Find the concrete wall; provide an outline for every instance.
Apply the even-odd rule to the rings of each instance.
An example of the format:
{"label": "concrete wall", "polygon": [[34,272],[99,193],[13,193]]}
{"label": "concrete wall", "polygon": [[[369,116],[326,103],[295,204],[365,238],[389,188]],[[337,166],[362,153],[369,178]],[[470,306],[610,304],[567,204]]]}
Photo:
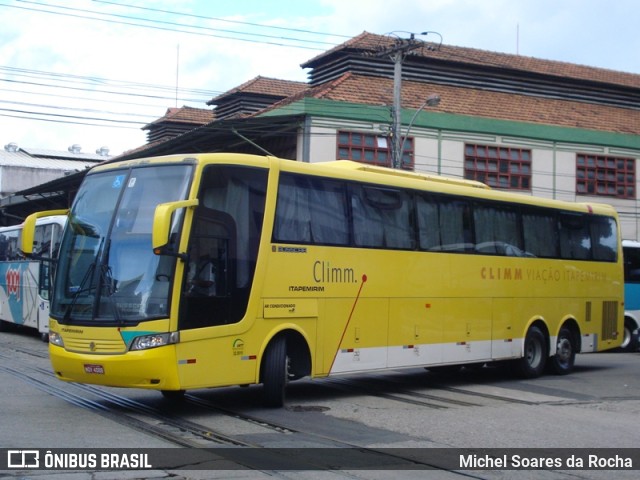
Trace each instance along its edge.
{"label": "concrete wall", "polygon": [[0,166],[0,198],[2,198],[19,191],[63,177],[65,174],[65,170],[10,166]]}

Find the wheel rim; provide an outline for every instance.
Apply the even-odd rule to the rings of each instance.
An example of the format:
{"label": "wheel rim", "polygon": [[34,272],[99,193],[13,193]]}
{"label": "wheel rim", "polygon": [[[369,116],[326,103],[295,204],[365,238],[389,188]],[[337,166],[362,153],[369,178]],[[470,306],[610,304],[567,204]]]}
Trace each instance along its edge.
{"label": "wheel rim", "polygon": [[535,369],[539,365],[542,358],[542,346],[536,341],[531,341],[527,342],[525,355],[529,366]]}
{"label": "wheel rim", "polygon": [[289,356],[287,355],[285,359],[285,385],[286,385],[291,381],[295,379],[295,375],[291,372],[291,361]]}
{"label": "wheel rim", "polygon": [[631,338],[631,330],[625,325],[624,329],[622,330],[624,331],[623,336],[623,340],[621,346],[621,348],[625,348],[630,344]]}
{"label": "wheel rim", "polygon": [[573,348],[572,350],[572,345],[569,339],[565,337],[561,337],[558,341],[557,346],[556,356],[560,364],[564,365],[568,365],[571,359]]}

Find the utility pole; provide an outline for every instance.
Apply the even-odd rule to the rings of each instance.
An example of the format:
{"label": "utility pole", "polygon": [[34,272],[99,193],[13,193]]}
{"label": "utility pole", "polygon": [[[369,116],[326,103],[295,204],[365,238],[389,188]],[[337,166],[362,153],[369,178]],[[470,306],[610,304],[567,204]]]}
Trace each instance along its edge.
{"label": "utility pole", "polygon": [[403,153],[400,151],[403,143],[401,140],[401,107],[402,71],[402,64],[404,57],[404,51],[396,51],[391,57],[394,63],[394,76],[393,99],[392,119],[391,140],[391,148],[392,168],[396,169],[401,167]]}
{"label": "utility pole", "polygon": [[401,168],[403,152],[401,151],[403,143],[401,136],[401,113],[402,107],[401,102],[402,80],[402,67],[403,61],[407,53],[424,45],[415,39],[415,34],[411,33],[409,39],[398,38],[393,46],[388,47],[376,54],[380,57],[385,56],[389,56],[394,63],[394,76],[393,99],[392,115],[391,136],[391,152],[392,168]]}

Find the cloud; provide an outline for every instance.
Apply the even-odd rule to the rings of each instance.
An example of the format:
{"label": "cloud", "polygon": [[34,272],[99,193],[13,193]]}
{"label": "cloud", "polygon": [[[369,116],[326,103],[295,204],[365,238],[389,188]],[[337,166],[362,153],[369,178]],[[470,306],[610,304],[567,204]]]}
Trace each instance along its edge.
{"label": "cloud", "polygon": [[[479,2],[474,0],[325,0],[294,2],[280,0],[228,2],[140,2],[130,6],[84,0],[62,1],[0,3],[3,24],[0,35],[0,122],[4,144],[14,140],[21,145],[62,150],[77,142],[90,152],[106,144],[116,153],[145,144],[146,138],[140,127],[163,115],[168,107],[185,105],[203,107],[212,98],[258,75],[304,81],[308,74],[300,68],[300,64],[366,30],[375,33],[436,31],[449,44],[505,52],[640,73],[640,38],[636,35],[637,9],[635,0],[606,1],[602,0],[496,0]],[[186,13],[180,16],[156,11],[162,8]],[[434,34],[425,38],[439,40]]]}

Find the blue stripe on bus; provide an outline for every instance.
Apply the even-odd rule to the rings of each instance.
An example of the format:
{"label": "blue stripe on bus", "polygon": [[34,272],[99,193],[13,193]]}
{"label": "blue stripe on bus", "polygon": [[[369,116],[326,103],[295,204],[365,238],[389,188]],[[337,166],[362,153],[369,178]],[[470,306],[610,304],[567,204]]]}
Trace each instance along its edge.
{"label": "blue stripe on bus", "polygon": [[626,283],[624,291],[625,297],[624,301],[626,310],[640,310],[640,283]]}

